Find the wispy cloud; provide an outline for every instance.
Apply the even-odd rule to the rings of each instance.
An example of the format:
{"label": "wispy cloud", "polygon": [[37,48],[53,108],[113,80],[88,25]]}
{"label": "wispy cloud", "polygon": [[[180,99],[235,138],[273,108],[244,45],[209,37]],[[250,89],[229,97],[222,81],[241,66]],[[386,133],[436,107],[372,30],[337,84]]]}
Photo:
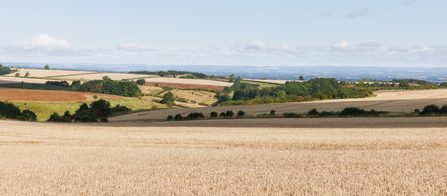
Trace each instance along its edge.
{"label": "wispy cloud", "polygon": [[[210,45],[199,48],[193,48],[170,50],[157,50],[152,46],[133,44],[123,44],[115,48],[108,48],[80,47],[71,45],[66,41],[43,34],[18,44],[0,44],[0,57],[2,61],[19,62],[43,62],[48,63],[52,62],[81,63],[87,62],[92,63],[132,63],[155,64],[191,64],[264,65],[313,65],[317,64],[336,65],[345,65],[349,64],[364,65],[384,64],[419,65],[444,66],[447,59],[447,45],[424,46],[393,46],[385,48],[380,42],[369,41],[351,44],[346,40],[320,45],[316,44],[312,45],[270,44],[260,40],[227,46]],[[151,52],[132,52],[134,51],[153,51]]]}
{"label": "wispy cloud", "polygon": [[364,8],[364,9],[356,11],[354,11],[346,15],[347,20],[348,19],[351,19],[359,17],[362,17],[367,14],[370,14],[374,13],[371,9],[367,8]]}
{"label": "wispy cloud", "polygon": [[318,15],[319,19],[323,19],[326,18],[331,17],[331,13],[319,13]]}

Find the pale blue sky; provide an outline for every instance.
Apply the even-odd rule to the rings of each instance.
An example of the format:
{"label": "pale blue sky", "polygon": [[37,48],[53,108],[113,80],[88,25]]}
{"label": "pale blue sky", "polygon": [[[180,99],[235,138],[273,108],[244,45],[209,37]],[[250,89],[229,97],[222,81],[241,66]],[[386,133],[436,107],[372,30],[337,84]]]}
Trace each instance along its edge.
{"label": "pale blue sky", "polygon": [[172,1],[17,1],[0,1],[1,18],[0,62],[73,63],[105,63],[165,65],[243,65],[296,66],[325,65],[342,66],[347,65],[370,66],[428,66],[447,67],[447,0],[394,0],[296,1]]}

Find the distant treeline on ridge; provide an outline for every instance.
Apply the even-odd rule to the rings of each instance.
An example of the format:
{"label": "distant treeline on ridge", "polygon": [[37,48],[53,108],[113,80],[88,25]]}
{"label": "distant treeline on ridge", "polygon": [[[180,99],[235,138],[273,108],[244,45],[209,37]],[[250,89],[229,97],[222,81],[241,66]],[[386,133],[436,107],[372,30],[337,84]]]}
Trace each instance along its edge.
{"label": "distant treeline on ridge", "polygon": [[154,75],[158,75],[164,77],[162,76],[171,75],[184,75],[189,74],[197,78],[205,78],[209,77],[205,74],[196,72],[184,71],[169,70],[167,71],[131,71],[128,73],[137,74]]}

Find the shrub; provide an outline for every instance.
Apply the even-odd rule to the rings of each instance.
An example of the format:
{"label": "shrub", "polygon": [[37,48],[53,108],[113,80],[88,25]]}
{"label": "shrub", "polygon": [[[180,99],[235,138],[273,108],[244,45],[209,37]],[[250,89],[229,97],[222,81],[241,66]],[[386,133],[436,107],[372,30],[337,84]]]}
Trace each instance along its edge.
{"label": "shrub", "polygon": [[46,81],[45,84],[48,85],[52,85],[61,86],[68,87],[70,86],[68,82],[66,81]]}
{"label": "shrub", "polygon": [[172,115],[168,115],[167,120],[172,120],[173,118],[173,116]]}
{"label": "shrub", "polygon": [[271,110],[270,113],[270,115],[273,115],[271,116],[275,115],[276,111],[275,110]]}
{"label": "shrub", "polygon": [[420,110],[419,109],[415,109],[414,112],[414,113],[419,114],[420,112]]}
{"label": "shrub", "polygon": [[210,113],[210,117],[217,117],[218,116],[217,112],[214,111]]}
{"label": "shrub", "polygon": [[98,97],[99,96],[95,95],[92,97],[96,100]]}
{"label": "shrub", "polygon": [[20,116],[21,112],[19,108],[13,104],[12,103],[8,103],[2,102],[0,100],[0,116],[1,116],[12,119],[17,119],[18,116]]}
{"label": "shrub", "polygon": [[101,117],[100,120],[100,122],[104,122],[104,123],[108,122],[108,118],[106,117]]}
{"label": "shrub", "polygon": [[225,117],[226,115],[226,113],[225,112],[221,112],[219,116],[221,117]]}
{"label": "shrub", "polygon": [[317,116],[319,113],[316,108],[312,109],[307,113],[309,116]]}
{"label": "shrub", "polygon": [[145,79],[138,79],[136,82],[136,84],[140,85],[144,85],[145,83]]}
{"label": "shrub", "polygon": [[112,107],[112,112],[118,112],[127,111],[131,111],[131,108],[129,108],[125,106],[120,106],[118,103],[113,109]]}
{"label": "shrub", "polygon": [[81,122],[98,122],[97,118],[93,116],[85,115],[80,118]]}
{"label": "shrub", "polygon": [[176,121],[182,121],[183,119],[182,115],[180,114],[176,114],[174,118]]}
{"label": "shrub", "polygon": [[226,117],[230,117],[234,116],[234,112],[229,110],[227,111],[226,111],[225,115]]}
{"label": "shrub", "polygon": [[22,118],[19,120],[30,121],[36,121],[37,119],[37,117],[35,113],[27,109],[23,111],[22,110],[20,117]]}
{"label": "shrub", "polygon": [[433,104],[431,105],[427,105],[425,106],[420,114],[424,115],[433,114],[439,113],[439,107],[437,105]]}
{"label": "shrub", "polygon": [[439,111],[440,114],[447,114],[447,104],[446,104],[442,106]]}
{"label": "shrub", "polygon": [[283,113],[283,117],[286,118],[297,118],[301,117],[301,115],[296,113]]}
{"label": "shrub", "polygon": [[164,94],[163,97],[163,99],[159,102],[162,103],[167,104],[169,102],[174,102],[176,98],[172,92],[168,92]]}
{"label": "shrub", "polygon": [[186,118],[190,120],[196,120],[194,119],[204,118],[204,117],[203,113],[197,112],[193,112],[195,113],[190,113]]}
{"label": "shrub", "polygon": [[64,118],[64,117],[59,115],[58,113],[54,112],[47,121],[48,122],[70,122],[70,118]]}
{"label": "shrub", "polygon": [[346,108],[340,112],[340,115],[345,116],[355,116],[366,115],[367,113],[368,112],[364,110],[356,107],[349,107],[347,108]]}
{"label": "shrub", "polygon": [[19,77],[20,75],[20,73],[16,73],[15,76],[15,77]]}
{"label": "shrub", "polygon": [[151,108],[154,110],[158,109],[159,108],[155,105],[154,104]]}
{"label": "shrub", "polygon": [[240,117],[241,117],[245,115],[245,112],[241,110],[236,114]]}

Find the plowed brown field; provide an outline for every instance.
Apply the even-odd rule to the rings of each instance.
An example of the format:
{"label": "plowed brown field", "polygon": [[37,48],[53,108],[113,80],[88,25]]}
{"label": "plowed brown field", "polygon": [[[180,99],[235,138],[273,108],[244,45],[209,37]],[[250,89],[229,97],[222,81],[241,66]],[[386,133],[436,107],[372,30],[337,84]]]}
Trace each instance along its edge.
{"label": "plowed brown field", "polygon": [[157,83],[159,87],[160,86],[169,87],[183,89],[203,89],[210,90],[221,91],[226,87],[224,86],[204,85],[200,84],[196,84],[180,83],[174,83],[156,82],[146,82],[146,85],[156,86]]}
{"label": "plowed brown field", "polygon": [[111,98],[120,99],[124,97],[119,96],[100,94],[93,93],[77,92],[63,91],[41,90],[15,89],[0,88],[0,100],[19,101],[25,101],[48,102],[71,102],[84,101],[88,100],[89,96],[97,95],[97,96],[105,98]]}

